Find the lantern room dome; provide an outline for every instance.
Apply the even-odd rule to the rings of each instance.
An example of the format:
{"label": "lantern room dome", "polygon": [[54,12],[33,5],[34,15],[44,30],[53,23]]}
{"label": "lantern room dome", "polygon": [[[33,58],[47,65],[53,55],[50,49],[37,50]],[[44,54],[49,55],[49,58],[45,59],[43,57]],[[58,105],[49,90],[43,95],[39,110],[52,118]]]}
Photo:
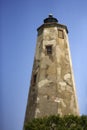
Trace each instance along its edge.
{"label": "lantern room dome", "polygon": [[49,14],[48,18],[44,19],[44,23],[58,23],[58,20],[55,18],[54,18],[52,14]]}

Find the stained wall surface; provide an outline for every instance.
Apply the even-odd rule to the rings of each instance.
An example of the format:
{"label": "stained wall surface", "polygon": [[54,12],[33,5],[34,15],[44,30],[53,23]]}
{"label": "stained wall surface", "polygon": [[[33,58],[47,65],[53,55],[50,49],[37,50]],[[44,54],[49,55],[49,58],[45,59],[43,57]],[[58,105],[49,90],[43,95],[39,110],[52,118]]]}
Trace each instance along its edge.
{"label": "stained wall surface", "polygon": [[[67,32],[65,28],[63,26],[59,26],[59,24],[53,24],[52,26],[46,25],[46,27],[42,27],[38,30],[38,34],[37,41],[36,50],[33,68],[32,73],[30,88],[28,100],[27,105],[26,113],[25,118],[25,122],[32,119],[33,118],[46,116],[51,115],[55,115],[60,114],[61,116],[65,115],[70,114],[78,115],[79,114],[75,86],[73,74],[72,65],[71,61],[69,45]],[[46,47],[52,46],[51,47],[51,54],[48,54],[47,51],[48,51]]]}

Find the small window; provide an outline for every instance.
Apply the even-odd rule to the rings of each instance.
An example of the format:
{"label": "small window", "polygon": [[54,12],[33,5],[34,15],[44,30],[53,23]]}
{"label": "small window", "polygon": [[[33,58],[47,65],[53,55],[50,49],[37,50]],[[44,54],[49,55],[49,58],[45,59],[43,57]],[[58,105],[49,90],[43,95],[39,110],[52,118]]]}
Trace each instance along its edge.
{"label": "small window", "polygon": [[32,84],[34,85],[36,83],[37,75],[35,75],[37,74],[33,75]]}
{"label": "small window", "polygon": [[48,45],[47,44],[46,49],[47,54],[52,54],[52,45]]}
{"label": "small window", "polygon": [[50,97],[48,96],[50,95],[47,95],[47,99],[48,101]]}
{"label": "small window", "polygon": [[63,39],[64,37],[63,30],[58,30],[58,37]]}

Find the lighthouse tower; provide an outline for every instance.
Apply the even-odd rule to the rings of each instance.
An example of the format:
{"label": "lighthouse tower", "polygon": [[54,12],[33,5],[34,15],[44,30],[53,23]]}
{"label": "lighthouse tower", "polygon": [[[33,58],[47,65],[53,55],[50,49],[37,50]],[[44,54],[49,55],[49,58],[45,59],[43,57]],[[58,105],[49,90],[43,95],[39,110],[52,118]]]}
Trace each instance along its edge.
{"label": "lighthouse tower", "polygon": [[37,37],[36,52],[35,54],[31,80],[29,94],[28,98],[26,111],[25,118],[25,123],[29,121],[33,118],[42,117],[52,115],[56,115],[58,114],[62,116],[65,115],[73,114],[74,115],[79,115],[77,99],[75,85],[72,67],[72,63],[71,61],[69,45],[68,36],[68,30],[66,26],[59,23],[58,24],[58,20],[51,15],[49,15],[49,17],[45,19],[44,18],[44,23],[37,29],[38,35]]}

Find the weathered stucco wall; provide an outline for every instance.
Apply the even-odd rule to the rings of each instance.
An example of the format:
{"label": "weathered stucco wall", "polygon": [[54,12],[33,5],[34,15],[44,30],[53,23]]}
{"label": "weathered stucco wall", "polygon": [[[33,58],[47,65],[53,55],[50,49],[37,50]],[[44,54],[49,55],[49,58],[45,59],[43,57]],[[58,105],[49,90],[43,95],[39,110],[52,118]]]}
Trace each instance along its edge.
{"label": "weathered stucco wall", "polygon": [[[68,38],[65,28],[59,27],[55,25],[56,26],[50,27],[46,27],[42,29],[44,30],[40,30],[37,40],[36,51],[33,68],[29,95],[28,100],[27,108],[26,112],[25,121],[26,122],[31,119],[35,117],[42,117],[47,115],[60,114],[60,115],[73,114],[77,115],[79,114],[78,109],[78,107],[76,95],[75,86],[72,69],[72,65],[70,56]],[[48,45],[52,45],[52,54],[47,54],[46,50],[46,46]],[[59,38],[58,35],[58,31],[59,29],[63,31],[63,38]],[[36,79],[35,83],[31,83],[33,82],[33,76],[36,75]]]}

